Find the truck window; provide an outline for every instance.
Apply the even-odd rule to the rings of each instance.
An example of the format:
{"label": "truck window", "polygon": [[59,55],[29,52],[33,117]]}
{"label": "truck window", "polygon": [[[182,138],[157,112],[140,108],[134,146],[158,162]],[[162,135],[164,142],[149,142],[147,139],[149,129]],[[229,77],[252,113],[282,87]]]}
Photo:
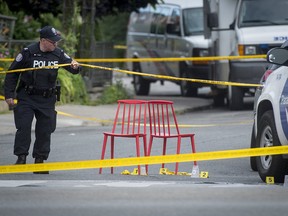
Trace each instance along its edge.
{"label": "truck window", "polygon": [[256,26],[275,25],[287,25],[288,21],[288,1],[286,0],[279,0],[275,1],[267,0],[263,0],[260,2],[257,0],[243,0],[240,9],[240,15],[238,23],[239,28],[244,27]]}
{"label": "truck window", "polygon": [[[173,33],[178,33],[179,35],[181,31],[180,26],[180,8],[174,8],[170,17],[168,23],[173,25]],[[170,32],[168,31],[168,33],[172,33]]]}
{"label": "truck window", "polygon": [[203,33],[204,31],[203,8],[191,8],[183,10],[183,18],[184,32],[185,36],[198,35],[204,34]]}
{"label": "truck window", "polygon": [[165,34],[166,30],[166,25],[168,17],[168,16],[170,12],[171,11],[169,7],[157,7],[155,11],[153,12],[151,28],[151,33],[161,34]]}
{"label": "truck window", "polygon": [[129,29],[128,31],[131,32],[143,32],[148,33],[150,30],[150,23],[151,17],[150,6],[148,7],[139,9],[139,13],[135,12],[132,13],[130,18]]}

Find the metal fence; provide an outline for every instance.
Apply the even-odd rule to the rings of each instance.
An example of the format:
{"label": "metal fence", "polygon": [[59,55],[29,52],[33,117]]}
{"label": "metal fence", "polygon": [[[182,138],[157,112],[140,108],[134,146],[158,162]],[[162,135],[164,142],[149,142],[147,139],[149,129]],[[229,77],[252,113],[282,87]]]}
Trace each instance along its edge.
{"label": "metal fence", "polygon": [[[112,71],[98,69],[92,68],[84,67],[82,71],[82,75],[85,81],[86,85],[88,91],[93,91],[91,90],[95,87],[101,87],[103,86],[112,84]],[[95,58],[99,59],[104,58],[113,58],[114,56],[114,44],[109,42],[96,42],[95,47],[95,49],[91,50],[78,50],[81,54],[82,58],[91,58],[91,59]],[[113,63],[109,63],[105,62],[101,63],[97,62],[98,63],[88,62],[86,63],[88,64],[106,67],[114,67]]]}

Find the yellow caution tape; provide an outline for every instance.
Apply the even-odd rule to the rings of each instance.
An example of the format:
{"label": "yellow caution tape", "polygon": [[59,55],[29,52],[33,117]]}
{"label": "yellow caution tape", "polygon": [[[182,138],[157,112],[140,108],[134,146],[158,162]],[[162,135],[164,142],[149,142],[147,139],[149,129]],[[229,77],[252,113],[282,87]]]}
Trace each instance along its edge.
{"label": "yellow caution tape", "polygon": [[71,64],[60,64],[56,66],[52,65],[54,66],[52,66],[34,67],[36,68],[24,68],[12,70],[1,71],[0,74],[14,73],[23,72],[34,70],[47,69],[52,68],[56,68],[68,66]]}
{"label": "yellow caution tape", "polygon": [[138,75],[143,76],[154,77],[160,79],[174,80],[181,81],[186,81],[200,83],[208,84],[213,85],[224,85],[231,86],[258,87],[262,86],[261,84],[257,84],[241,83],[224,81],[206,80],[201,79],[183,78],[170,76],[155,74],[151,74],[126,70],[114,68],[110,68],[102,66],[91,65],[85,64],[80,64],[83,66],[105,70],[109,70],[111,71],[124,73],[132,75]]}
{"label": "yellow caution tape", "polygon": [[[166,75],[152,74],[145,73],[132,71],[120,69],[106,67],[87,64],[79,64],[82,66],[99,69],[117,72],[124,73],[132,75],[137,75],[141,76],[154,77],[158,79],[163,79],[170,80],[194,82],[198,83],[202,83],[212,85],[221,85],[232,86],[253,87],[259,87],[263,85],[259,84],[242,83],[234,82],[222,81],[210,80],[196,79],[188,78],[184,78],[169,76]],[[19,72],[23,72],[31,70],[37,70],[45,68],[51,68],[56,66],[44,66],[46,67],[30,68],[26,68],[13,70],[5,71],[1,71],[0,74],[12,73]],[[61,67],[69,65],[70,64],[61,64],[56,67]]]}
{"label": "yellow caution tape", "polygon": [[117,58],[89,59],[75,59],[79,62],[161,62],[165,61],[167,62],[178,61],[210,61],[229,60],[248,59],[253,59],[266,58],[266,55],[248,55],[246,56],[220,56],[200,57],[177,57],[157,58]]}
{"label": "yellow caution tape", "polygon": [[112,48],[117,49],[127,49],[127,46],[123,45],[114,45],[114,47]]}
{"label": "yellow caution tape", "polygon": [[[253,59],[266,58],[266,55],[247,55],[245,56],[217,56],[197,57],[177,57],[157,58],[90,58],[84,59],[76,58],[75,60],[79,62],[129,62],[146,62],[148,61],[152,62],[173,61],[211,61],[228,60],[249,59]],[[0,61],[10,62],[14,60],[15,59],[9,58],[2,58],[4,59],[0,59]],[[114,46],[120,49],[125,49],[126,47],[127,46],[122,46],[118,45],[120,46]]]}
{"label": "yellow caution tape", "polygon": [[143,165],[160,164],[165,163],[186,162],[197,161],[212,160],[227,159],[247,157],[256,156],[271,155],[284,154],[288,154],[288,146],[274,146],[276,147],[258,148],[244,149],[207,152],[174,155],[156,156],[144,157],[122,158],[116,159],[94,160],[79,161],[63,162],[54,162],[39,164],[13,165],[4,165],[0,166],[0,174],[25,172],[44,171],[74,170],[83,169],[89,169],[115,167],[128,166]]}

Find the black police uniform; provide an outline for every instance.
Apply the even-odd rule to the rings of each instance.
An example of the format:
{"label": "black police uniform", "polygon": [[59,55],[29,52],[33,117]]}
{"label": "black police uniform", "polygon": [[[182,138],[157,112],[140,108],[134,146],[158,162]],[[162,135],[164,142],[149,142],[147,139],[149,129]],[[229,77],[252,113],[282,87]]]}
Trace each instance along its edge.
{"label": "black police uniform", "polygon": [[[50,138],[56,127],[56,113],[55,109],[56,97],[56,90],[55,86],[58,73],[58,64],[62,64],[71,63],[72,59],[59,48],[57,47],[53,52],[42,52],[40,49],[40,43],[38,42],[23,49],[21,53],[19,53],[11,65],[9,69],[10,70],[25,68],[34,68],[46,66],[51,66],[56,65],[53,68],[33,70],[27,72],[17,73],[7,73],[4,84],[5,98],[15,98],[15,88],[16,90],[16,97],[18,101],[17,106],[13,109],[15,125],[17,130],[16,133],[14,145],[14,154],[18,156],[21,155],[28,155],[31,141],[31,128],[34,115],[36,119],[35,132],[35,141],[32,156],[34,158],[40,158],[47,160],[50,150]],[[70,65],[63,67],[71,73],[76,74],[80,72],[80,67],[77,69],[73,69]]]}

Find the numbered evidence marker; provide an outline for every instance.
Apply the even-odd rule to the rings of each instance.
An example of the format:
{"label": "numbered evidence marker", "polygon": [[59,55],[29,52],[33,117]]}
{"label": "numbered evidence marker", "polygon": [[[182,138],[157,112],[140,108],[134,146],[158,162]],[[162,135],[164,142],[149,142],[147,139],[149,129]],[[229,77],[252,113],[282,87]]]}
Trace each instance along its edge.
{"label": "numbered evidence marker", "polygon": [[201,171],[200,174],[200,178],[209,178],[209,173],[207,172]]}
{"label": "numbered evidence marker", "polygon": [[132,173],[130,174],[133,175],[138,175],[138,168],[134,168]]}
{"label": "numbered evidence marker", "polygon": [[274,177],[271,176],[267,176],[266,179],[266,184],[274,184]]}

